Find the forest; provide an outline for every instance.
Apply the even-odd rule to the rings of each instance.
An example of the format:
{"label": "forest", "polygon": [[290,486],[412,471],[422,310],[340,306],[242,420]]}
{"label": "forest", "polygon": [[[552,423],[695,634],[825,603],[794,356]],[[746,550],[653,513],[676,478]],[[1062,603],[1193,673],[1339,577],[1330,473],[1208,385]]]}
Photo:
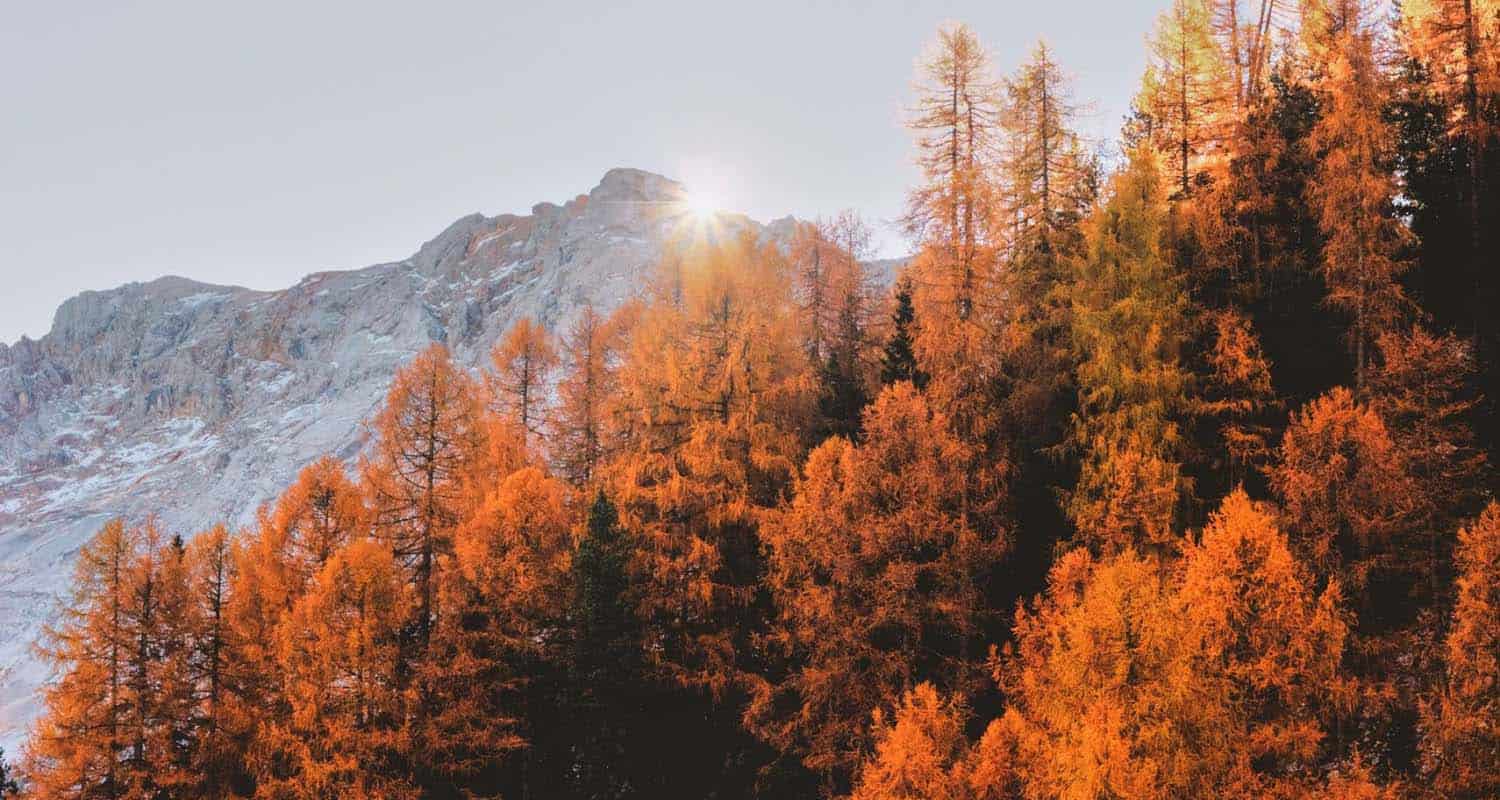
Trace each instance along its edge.
{"label": "forest", "polygon": [[607,314],[588,309],[565,331],[522,319],[493,350],[490,368],[471,375],[436,343],[397,374],[357,463],[318,459],[244,530],[165,531],[154,519],[111,521],[79,554],[72,592],[42,648],[55,673],[26,746],[0,770],[0,795],[42,798],[851,798],[855,800],[1144,800],[1150,798],[1500,798],[1500,504],[1495,503],[1500,372],[1500,0],[1173,0],[1149,38],[1149,63],[1118,140],[1103,146],[1078,133],[1085,106],[1045,43],[1011,67],[996,64],[967,26],[943,25],[920,58],[909,123],[921,176],[902,221],[915,253],[890,287],[870,275],[871,228],[851,212],[801,224],[789,245],[747,236],[686,236],[639,298]]}

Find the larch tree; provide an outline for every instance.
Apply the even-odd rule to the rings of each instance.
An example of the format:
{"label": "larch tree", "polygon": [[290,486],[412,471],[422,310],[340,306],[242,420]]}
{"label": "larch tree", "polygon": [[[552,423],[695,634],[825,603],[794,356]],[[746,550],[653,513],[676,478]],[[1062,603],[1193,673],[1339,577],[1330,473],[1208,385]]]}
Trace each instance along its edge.
{"label": "larch tree", "polygon": [[369,454],[362,458],[361,469],[371,508],[375,535],[387,543],[405,570],[415,594],[409,631],[415,657],[424,653],[436,618],[439,560],[452,552],[452,531],[475,501],[466,482],[478,453],[483,452],[485,431],[475,383],[452,363],[445,348],[435,343],[396,373],[385,403],[372,420],[375,440]]}
{"label": "larch tree", "polygon": [[973,30],[961,25],[939,29],[938,38],[919,65],[917,107],[907,126],[915,133],[922,183],[909,193],[905,225],[917,249],[906,273],[912,278],[918,323],[913,343],[918,365],[928,379],[924,390],[933,406],[948,418],[958,436],[972,447],[971,474],[983,477],[991,489],[968,498],[969,512],[992,521],[1000,517],[1007,456],[998,407],[1001,403],[1004,320],[1007,304],[998,274],[1004,236],[995,171],[1001,127],[1000,87],[989,59]]}
{"label": "larch tree", "polygon": [[153,518],[141,525],[141,549],[129,573],[123,619],[128,645],[125,651],[125,681],[131,697],[125,761],[139,776],[136,790],[172,794],[183,790],[191,778],[187,772],[191,759],[191,732],[194,692],[191,667],[193,627],[185,547],[180,537],[167,537]]}
{"label": "larch tree", "polygon": [[1086,250],[1069,291],[1078,401],[1070,443],[1081,459],[1080,473],[1067,505],[1079,537],[1101,553],[1128,548],[1161,548],[1175,541],[1181,502],[1188,490],[1180,466],[1185,446],[1181,430],[1193,385],[1181,358],[1187,332],[1188,301],[1165,241],[1167,207],[1156,155],[1140,148],[1132,153],[1129,167],[1113,178],[1107,198],[1085,225]]}
{"label": "larch tree", "polygon": [[246,740],[237,735],[243,726],[242,716],[234,710],[231,696],[239,687],[234,652],[238,647],[230,615],[230,597],[235,579],[236,560],[228,529],[221,524],[202,532],[189,541],[187,551],[189,602],[194,606],[192,617],[195,622],[190,662],[193,697],[194,752],[189,771],[193,781],[192,794],[208,797],[221,797],[229,794],[234,784],[244,785]]}
{"label": "larch tree", "polygon": [[1196,412],[1213,427],[1212,451],[1207,454],[1207,467],[1211,475],[1230,488],[1258,475],[1269,463],[1273,448],[1271,415],[1283,412],[1272,383],[1271,367],[1251,322],[1246,316],[1232,309],[1223,309],[1204,314],[1203,319],[1211,344],[1204,354],[1201,397]]}
{"label": "larch tree", "polygon": [[1285,434],[1271,472],[1271,483],[1284,508],[1286,525],[1300,554],[1321,576],[1337,576],[1354,597],[1362,597],[1371,572],[1409,514],[1414,501],[1412,485],[1404,466],[1404,456],[1397,448],[1380,416],[1367,406],[1358,404],[1349,390],[1339,387],[1296,412]]}
{"label": "larch tree", "polygon": [[1299,787],[1302,775],[1316,772],[1324,754],[1326,722],[1355,702],[1351,684],[1339,673],[1347,634],[1338,584],[1330,581],[1321,592],[1315,592],[1316,578],[1297,557],[1278,525],[1274,508],[1252,502],[1241,489],[1226,498],[1197,539],[1183,552],[1175,604],[1195,644],[1201,648],[1198,676],[1221,679],[1229,688],[1226,701],[1237,740],[1229,743],[1233,761],[1222,781],[1239,796],[1270,796]]}
{"label": "larch tree", "polygon": [[401,640],[412,597],[402,570],[384,544],[362,538],[339,550],[315,577],[309,592],[297,601],[275,643],[277,663],[284,678],[289,714],[269,721],[258,746],[271,751],[276,769],[258,774],[257,797],[303,799],[341,796],[416,797],[402,757]]}
{"label": "larch tree", "polygon": [[1208,0],[1173,0],[1170,9],[1162,14],[1150,42],[1150,64],[1134,105],[1145,137],[1171,164],[1176,199],[1191,197],[1199,174],[1218,155],[1214,150],[1223,133],[1223,110],[1228,77],[1213,38],[1212,16]]}
{"label": "larch tree", "polygon": [[931,683],[923,683],[904,693],[889,719],[884,706],[874,711],[874,737],[876,741],[872,757],[861,766],[851,800],[966,800],[983,797],[971,790],[968,772],[968,743],[964,733],[967,711],[960,697],[941,695]]}
{"label": "larch tree", "polygon": [[1000,210],[1009,226],[1006,254],[999,277],[1009,308],[1004,320],[1002,367],[1006,397],[1001,407],[1016,459],[1056,445],[1062,434],[1056,423],[1070,372],[1067,361],[1067,305],[1065,293],[1074,261],[1082,251],[1081,222],[1097,196],[1097,168],[1075,129],[1080,108],[1074,99],[1070,82],[1046,43],[1038,43],[1025,63],[1006,81],[999,142]]}
{"label": "larch tree", "polygon": [[1470,423],[1479,403],[1472,388],[1476,372],[1472,342],[1452,335],[1436,336],[1415,325],[1410,331],[1384,334],[1377,340],[1378,361],[1370,376],[1370,404],[1385,424],[1413,483],[1412,498],[1414,505],[1401,528],[1397,569],[1409,574],[1409,591],[1431,604],[1440,602],[1443,587],[1451,578],[1450,569],[1453,532],[1481,510],[1492,471]]}
{"label": "larch tree", "polygon": [[1363,394],[1375,338],[1394,329],[1408,311],[1407,303],[1397,277],[1407,267],[1400,254],[1410,235],[1395,214],[1394,203],[1398,188],[1391,166],[1395,133],[1381,114],[1391,94],[1377,62],[1376,38],[1366,0],[1317,0],[1304,10],[1303,33],[1314,67],[1322,114],[1311,132],[1309,145],[1320,159],[1316,180],[1308,186],[1310,204],[1315,211],[1323,238],[1321,266],[1328,289],[1328,304],[1350,319],[1349,342],[1354,362],[1356,391]]}
{"label": "larch tree", "polygon": [[141,546],[141,532],[117,519],[108,522],[78,554],[70,596],[63,608],[62,621],[47,630],[41,653],[60,673],[43,698],[44,710],[31,733],[20,769],[31,791],[40,796],[63,798],[125,798],[139,779],[124,761],[132,694],[126,677],[129,644],[126,619],[131,572]]}
{"label": "larch tree", "polygon": [[298,586],[291,587],[296,594],[345,543],[366,533],[368,514],[360,488],[351,481],[342,463],[326,454],[302,470],[293,484],[279,498],[269,520],[278,548]]}
{"label": "larch tree", "polygon": [[1098,562],[1081,548],[1063,555],[1050,572],[1048,593],[1016,616],[1014,651],[995,667],[1013,714],[1005,721],[1028,797],[1147,798],[1219,796],[1216,791],[1234,761],[1235,730],[1224,681],[1204,670],[1191,629],[1180,616],[1172,586],[1155,561],[1126,550]]}
{"label": "larch tree", "polygon": [[619,325],[601,315],[591,306],[585,306],[562,344],[564,372],[557,389],[559,403],[552,416],[549,446],[558,471],[577,487],[589,486],[610,450],[609,409],[617,388],[616,375],[622,345]]}
{"label": "larch tree", "polygon": [[875,709],[893,705],[918,682],[930,681],[946,692],[972,690],[978,683],[978,662],[972,658],[983,615],[982,580],[997,563],[1006,543],[998,532],[972,529],[963,513],[966,448],[948,429],[947,420],[933,411],[908,383],[887,388],[864,415],[865,442],[857,446],[835,437],[811,453],[794,501],[767,520],[763,536],[769,554],[767,580],[778,609],[767,643],[786,653],[792,666],[785,681],[765,684],[749,714],[752,724],[776,747],[800,753],[806,766],[824,776],[829,788],[844,791],[860,754],[868,747],[868,717]]}
{"label": "larch tree", "polygon": [[642,537],[642,611],[657,664],[686,684],[724,692],[737,679],[737,655],[747,646],[754,615],[751,605],[762,563],[757,525],[762,511],[780,503],[791,485],[813,413],[816,387],[796,337],[797,319],[786,262],[773,247],[743,238],[690,251],[681,262],[678,278],[658,285],[656,295],[640,313],[622,363],[616,407],[622,447],[608,468],[607,484],[626,527]]}
{"label": "larch tree", "polygon": [[910,235],[922,248],[927,266],[923,281],[933,284],[950,305],[950,313],[967,320],[993,268],[993,243],[990,236],[995,198],[988,171],[992,165],[999,127],[998,86],[993,77],[991,63],[974,31],[963,25],[940,28],[936,41],[920,63],[917,106],[908,125],[917,136],[918,162],[924,182],[909,194],[905,224]]}
{"label": "larch tree", "polygon": [[514,323],[500,342],[496,344],[491,354],[493,371],[486,377],[492,403],[497,412],[518,427],[530,447],[530,437],[544,435],[548,402],[552,374],[558,363],[558,354],[551,334],[533,319],[526,317]]}
{"label": "larch tree", "polygon": [[416,762],[434,776],[434,790],[452,791],[493,780],[509,754],[525,745],[528,732],[526,683],[544,660],[558,656],[562,609],[566,601],[571,544],[566,485],[535,467],[525,467],[502,479],[487,492],[480,505],[454,532],[453,565],[442,578],[442,615],[433,637],[433,652],[419,667],[417,692],[426,709],[412,735]]}
{"label": "larch tree", "polygon": [[1445,644],[1446,676],[1434,700],[1424,709],[1423,767],[1440,796],[1464,800],[1493,797],[1500,793],[1500,776],[1494,768],[1500,756],[1500,506],[1492,502],[1478,518],[1459,533],[1457,551],[1457,596]]}

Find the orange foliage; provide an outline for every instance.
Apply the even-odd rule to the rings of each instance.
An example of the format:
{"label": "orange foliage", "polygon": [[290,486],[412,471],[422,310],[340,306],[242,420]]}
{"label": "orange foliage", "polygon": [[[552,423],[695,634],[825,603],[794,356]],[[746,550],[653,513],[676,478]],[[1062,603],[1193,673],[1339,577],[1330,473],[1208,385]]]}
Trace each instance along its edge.
{"label": "orange foliage", "polygon": [[[779,609],[771,640],[798,665],[782,686],[769,687],[748,714],[754,725],[778,746],[797,748],[809,768],[845,779],[867,740],[865,723],[872,710],[897,702],[902,690],[924,679],[951,691],[973,687],[978,663],[968,658],[984,605],[979,581],[999,560],[1005,541],[996,532],[973,530],[963,515],[966,449],[909,383],[889,386],[865,413],[865,442],[857,447],[839,438],[830,439],[810,455],[793,503],[769,517],[762,534],[768,551],[768,582]],[[791,714],[777,716],[787,697],[801,704]]]}
{"label": "orange foliage", "polygon": [[1279,462],[1271,471],[1272,484],[1284,505],[1287,524],[1301,553],[1323,575],[1339,575],[1351,589],[1362,590],[1374,564],[1372,560],[1395,533],[1414,501],[1412,487],[1403,469],[1403,460],[1379,415],[1366,406],[1357,404],[1348,389],[1336,388],[1294,414],[1279,451]]}
{"label": "orange foliage", "polygon": [[1447,676],[1434,702],[1424,709],[1424,762],[1437,790],[1445,797],[1468,799],[1500,795],[1500,773],[1495,770],[1500,749],[1500,506],[1492,502],[1474,523],[1459,532],[1457,554],[1457,598],[1445,646]]}

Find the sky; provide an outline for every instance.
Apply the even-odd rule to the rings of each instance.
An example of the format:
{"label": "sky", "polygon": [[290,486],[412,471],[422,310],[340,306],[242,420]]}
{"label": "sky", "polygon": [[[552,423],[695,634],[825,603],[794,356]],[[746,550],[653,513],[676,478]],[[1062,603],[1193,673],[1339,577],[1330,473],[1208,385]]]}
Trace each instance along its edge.
{"label": "sky", "polygon": [[0,343],[45,334],[58,304],[75,293],[170,275],[262,289],[284,288],[311,272],[400,260],[465,213],[525,213],[538,201],[560,202],[591,189],[612,166],[637,167],[673,177],[725,207],[764,221],[789,214],[810,219],[852,207],[876,226],[885,256],[905,251],[892,224],[917,176],[904,119],[913,101],[914,63],[941,23],[961,20],[977,31],[1000,72],[1012,71],[1042,37],[1075,80],[1075,96],[1089,107],[1081,128],[1104,141],[1115,135],[1145,63],[1145,37],[1165,0],[944,0],[860,2],[826,0],[538,2],[506,0],[259,0],[252,2],[86,0],[6,4],[0,44]]}

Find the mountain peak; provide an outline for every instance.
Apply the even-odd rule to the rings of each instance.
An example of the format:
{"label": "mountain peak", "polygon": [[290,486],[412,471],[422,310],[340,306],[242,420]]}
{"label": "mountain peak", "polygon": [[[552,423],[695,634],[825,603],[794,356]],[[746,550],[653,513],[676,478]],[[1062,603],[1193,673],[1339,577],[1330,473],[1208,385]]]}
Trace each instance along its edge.
{"label": "mountain peak", "polygon": [[635,168],[615,168],[606,172],[598,184],[589,194],[590,201],[597,202],[678,202],[685,198],[686,192],[682,184],[660,175]]}

